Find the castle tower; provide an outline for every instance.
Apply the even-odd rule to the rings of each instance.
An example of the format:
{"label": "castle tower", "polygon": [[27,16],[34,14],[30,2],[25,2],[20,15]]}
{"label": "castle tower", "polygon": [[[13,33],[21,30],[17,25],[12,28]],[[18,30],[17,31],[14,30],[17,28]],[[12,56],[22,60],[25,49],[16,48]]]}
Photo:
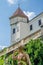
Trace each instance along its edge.
{"label": "castle tower", "polygon": [[[27,25],[28,21],[29,23],[28,18],[20,8],[19,6],[18,8],[15,12],[10,18],[11,31],[11,44],[14,44],[24,38],[27,34],[23,34],[26,32],[25,27],[27,27]],[[23,33],[23,31],[24,31],[24,32]]]}

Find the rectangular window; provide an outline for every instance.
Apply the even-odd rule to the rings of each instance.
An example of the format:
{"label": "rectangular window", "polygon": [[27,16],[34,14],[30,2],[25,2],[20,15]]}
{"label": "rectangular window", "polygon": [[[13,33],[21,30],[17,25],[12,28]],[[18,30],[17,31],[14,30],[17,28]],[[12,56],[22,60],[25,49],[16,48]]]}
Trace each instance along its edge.
{"label": "rectangular window", "polygon": [[13,35],[15,32],[15,27],[13,30]]}
{"label": "rectangular window", "polygon": [[32,29],[32,25],[30,25],[30,32]]}
{"label": "rectangular window", "polygon": [[41,25],[41,18],[38,22],[39,26]]}

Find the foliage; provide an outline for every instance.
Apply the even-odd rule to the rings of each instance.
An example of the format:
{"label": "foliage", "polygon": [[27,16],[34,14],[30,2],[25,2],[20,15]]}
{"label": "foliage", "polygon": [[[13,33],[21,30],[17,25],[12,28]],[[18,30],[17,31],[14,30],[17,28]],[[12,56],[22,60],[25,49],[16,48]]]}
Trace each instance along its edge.
{"label": "foliage", "polygon": [[30,41],[25,45],[24,50],[29,54],[32,65],[43,65],[43,44],[40,39],[35,39],[37,40],[32,40]]}
{"label": "foliage", "polygon": [[18,61],[17,60],[13,60],[13,65],[17,65]]}
{"label": "foliage", "polygon": [[2,56],[1,58],[0,56],[0,65],[5,65],[5,62],[4,57],[6,56]]}
{"label": "foliage", "polygon": [[[43,65],[43,41],[40,40],[42,39],[38,39],[34,40],[30,40],[24,47],[24,50],[22,51],[24,51],[29,55],[32,65]],[[0,65],[17,65],[18,60],[17,62],[17,60],[13,60],[12,58],[12,54],[10,54],[6,59],[6,55],[4,55],[0,57]],[[21,60],[22,65],[25,64],[23,65],[27,65],[22,61]],[[19,53],[17,52],[15,52],[14,55],[15,56]]]}
{"label": "foliage", "polygon": [[23,65],[27,65],[24,61],[20,61],[20,64]]}
{"label": "foliage", "polygon": [[3,65],[4,64],[4,60],[0,58],[0,65]]}
{"label": "foliage", "polygon": [[18,51],[17,50],[14,54],[14,56],[17,56],[18,55]]}

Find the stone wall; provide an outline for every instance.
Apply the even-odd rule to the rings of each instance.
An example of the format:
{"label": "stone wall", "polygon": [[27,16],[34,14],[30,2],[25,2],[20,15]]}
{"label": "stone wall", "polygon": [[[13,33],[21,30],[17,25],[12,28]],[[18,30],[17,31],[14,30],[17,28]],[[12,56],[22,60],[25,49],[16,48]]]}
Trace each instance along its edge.
{"label": "stone wall", "polygon": [[24,45],[29,42],[30,39],[35,39],[41,36],[41,30],[38,31],[27,37],[21,40],[15,44],[12,45],[5,50],[7,51],[2,50],[4,51],[0,52],[0,56],[4,55],[5,54],[9,53],[13,51],[22,45]]}

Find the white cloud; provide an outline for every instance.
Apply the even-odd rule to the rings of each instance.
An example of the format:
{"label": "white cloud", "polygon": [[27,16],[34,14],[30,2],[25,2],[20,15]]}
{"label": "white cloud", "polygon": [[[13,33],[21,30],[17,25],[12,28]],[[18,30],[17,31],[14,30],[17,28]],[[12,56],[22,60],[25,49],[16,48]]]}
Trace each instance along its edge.
{"label": "white cloud", "polygon": [[0,46],[0,49],[3,49],[8,46]]}
{"label": "white cloud", "polygon": [[7,0],[8,3],[12,5],[17,3],[19,1],[17,0]]}
{"label": "white cloud", "polygon": [[22,0],[19,2],[19,0],[7,0],[7,1],[10,5],[17,4],[18,1],[18,3],[22,3],[26,1],[27,0]]}
{"label": "white cloud", "polygon": [[28,17],[30,21],[33,17],[37,16],[36,15],[35,12],[31,12],[27,11],[28,12],[24,11],[24,12]]}

